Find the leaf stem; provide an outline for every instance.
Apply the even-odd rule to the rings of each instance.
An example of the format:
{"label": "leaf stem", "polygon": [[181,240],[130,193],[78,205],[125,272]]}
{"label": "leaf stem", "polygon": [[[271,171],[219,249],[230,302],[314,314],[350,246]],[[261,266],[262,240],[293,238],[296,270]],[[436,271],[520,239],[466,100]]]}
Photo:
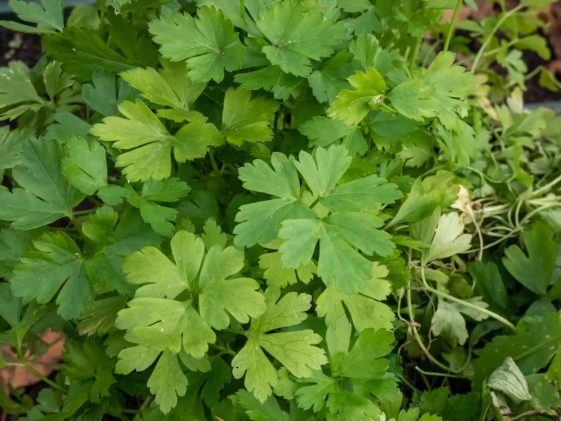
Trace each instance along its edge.
{"label": "leaf stem", "polygon": [[515,332],[516,328],[510,321],[503,317],[485,308],[476,305],[453,296],[443,292],[431,287],[426,280],[424,272],[424,266],[421,266],[421,278],[424,286],[426,290],[448,300],[464,306],[479,312],[488,316],[498,321]]}
{"label": "leaf stem", "polygon": [[65,391],[62,387],[52,380],[45,376],[33,367],[31,363],[26,359],[20,346],[16,346],[16,351],[18,358],[22,365],[32,374],[38,379],[42,381],[55,389],[61,391]]}
{"label": "leaf stem", "polygon": [[217,162],[214,155],[214,151],[213,150],[209,150],[208,154],[210,162],[214,172],[218,174],[220,174],[220,170],[217,164]]}
{"label": "leaf stem", "polygon": [[410,323],[409,321],[410,328],[417,343],[419,347],[425,356],[434,364],[443,370],[452,372],[457,373],[452,368],[442,363],[435,358],[426,347],[421,338],[417,330],[412,306],[411,291],[411,281],[409,280],[407,291],[407,304]]}
{"label": "leaf stem", "polygon": [[502,16],[488,35],[477,54],[472,65],[471,70],[474,74],[485,51],[489,46],[493,38],[496,33],[508,18],[515,14],[519,11],[524,7],[521,3],[519,5],[502,15]]}
{"label": "leaf stem", "polygon": [[437,377],[456,378],[462,379],[466,378],[465,376],[454,374],[443,373],[428,371],[423,370],[419,367],[415,365],[415,370],[425,375]]}
{"label": "leaf stem", "polygon": [[462,0],[457,0],[449,26],[443,49],[445,53],[449,50],[449,46],[454,32],[457,18],[461,4],[462,4]]}
{"label": "leaf stem", "polygon": [[530,197],[534,197],[548,191],[550,189],[558,183],[561,182],[561,175],[560,175],[550,182],[529,194]]}

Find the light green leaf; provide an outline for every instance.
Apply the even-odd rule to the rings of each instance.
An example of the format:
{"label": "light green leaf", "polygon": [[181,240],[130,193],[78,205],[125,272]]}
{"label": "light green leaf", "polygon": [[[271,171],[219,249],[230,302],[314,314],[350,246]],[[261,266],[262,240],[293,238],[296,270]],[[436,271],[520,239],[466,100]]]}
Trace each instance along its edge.
{"label": "light green leaf", "polygon": [[453,174],[445,171],[439,171],[434,176],[430,176],[424,179],[418,178],[414,181],[410,191],[405,200],[400,206],[397,214],[388,226],[392,226],[399,223],[408,222],[416,222],[431,215],[436,208],[447,208],[456,200],[459,187]]}
{"label": "light green leaf", "polygon": [[159,350],[150,348],[142,345],[137,345],[123,349],[119,354],[119,359],[116,364],[115,371],[118,374],[128,374],[134,371],[144,371],[154,362],[160,353]]}
{"label": "light green leaf", "polygon": [[177,356],[166,350],[160,357],[147,383],[151,393],[155,395],[155,400],[161,411],[165,414],[169,413],[177,404],[177,396],[184,396],[187,390],[188,381],[179,364]]}
{"label": "light green leaf", "polygon": [[[167,349],[178,354],[181,349],[195,358],[201,358],[216,337],[211,327],[222,330],[230,325],[230,316],[242,323],[249,321],[249,317],[257,317],[265,311],[264,297],[257,290],[259,286],[254,280],[247,278],[231,278],[243,268],[243,254],[232,247],[223,249],[218,246],[211,247],[206,256],[204,244],[200,238],[185,231],[180,231],[171,239],[171,249],[175,263],[154,247],[146,247],[126,258],[123,267],[129,282],[140,285],[133,299],[128,303],[128,308],[119,312],[116,324],[118,328],[127,330],[126,338],[130,342],[162,350]],[[191,297],[179,302],[178,297]]]}
{"label": "light green leaf", "polygon": [[282,254],[278,251],[262,254],[259,259],[259,267],[264,270],[263,276],[267,280],[267,284],[271,287],[280,288],[295,284],[299,280],[307,284],[311,279],[316,270],[315,264],[311,261],[304,265],[300,266],[297,269],[285,268],[281,261]]}
{"label": "light green leaf", "polygon": [[158,71],[153,68],[136,68],[121,73],[121,77],[131,86],[141,92],[143,97],[149,101],[155,104],[179,110],[189,111],[191,104],[195,101],[205,88],[206,84],[192,82],[187,73],[187,68],[183,65],[179,63],[164,63],[164,69]]}
{"label": "light green leaf", "polygon": [[470,249],[471,241],[472,238],[470,234],[463,234],[464,226],[460,221],[458,214],[453,212],[441,216],[438,223],[430,248],[427,254],[424,258],[424,262],[427,263],[433,260],[446,258],[458,254],[463,253]]}
{"label": "light green leaf", "polygon": [[268,141],[272,139],[273,135],[271,127],[275,113],[278,108],[278,104],[263,97],[258,97],[251,100],[251,93],[242,89],[229,89],[225,94],[222,118],[222,134],[226,137],[227,141],[235,145],[241,145],[244,141],[251,142]]}
{"label": "light green leaf", "polygon": [[294,161],[279,153],[273,153],[271,156],[271,166],[261,160],[256,160],[243,166],[239,171],[239,177],[242,182],[245,189],[257,192],[264,193],[282,198],[288,198],[297,199],[300,194],[300,185]]}
{"label": "light green leaf", "polygon": [[384,95],[386,91],[386,84],[383,78],[377,70],[373,68],[369,68],[364,71],[356,73],[348,79],[354,89],[347,89],[341,90],[329,109],[329,113],[330,117],[341,120],[351,126],[359,124],[367,115],[370,111],[378,106],[384,99]]}
{"label": "light green leaf", "polygon": [[208,123],[204,117],[192,118],[190,122],[177,131],[173,140],[174,150],[174,156],[177,162],[181,163],[198,158],[205,157],[211,146],[219,146],[224,143],[224,137],[213,123]]}
{"label": "light green leaf", "polygon": [[260,286],[255,280],[248,278],[230,278],[243,268],[244,262],[242,252],[232,247],[222,249],[218,246],[214,246],[209,249],[199,276],[199,286],[200,290],[199,307],[201,316],[215,329],[225,329],[230,323],[229,314],[240,323],[247,323],[250,318],[254,318],[264,313],[266,307],[263,295],[256,291]]}
{"label": "light green leaf", "polygon": [[117,157],[116,166],[124,168],[123,172],[130,181],[140,181],[152,178],[159,180],[169,177],[171,173],[171,149],[173,136],[167,130],[161,122],[143,102],[135,102],[125,101],[119,105],[119,110],[124,117],[106,117],[102,122],[93,126],[91,133],[104,141],[114,142],[114,147],[122,149],[132,149],[131,151],[123,153]]}
{"label": "light green leaf", "polygon": [[278,373],[263,351],[265,351],[281,363],[292,374],[297,377],[307,377],[327,362],[323,350],[314,346],[321,341],[321,337],[309,329],[285,331],[270,333],[271,331],[296,325],[307,317],[305,312],[311,305],[311,297],[305,294],[288,293],[277,301],[278,294],[270,293],[266,312],[260,317],[253,320],[247,335],[248,339],[242,350],[232,359],[233,374],[236,379],[245,376],[244,385],[259,401],[264,402],[278,382]]}
{"label": "light green leaf", "polygon": [[455,57],[453,53],[443,52],[436,57],[427,70],[423,69],[412,79],[401,83],[389,92],[388,97],[397,111],[407,118],[419,121],[438,118],[447,129],[454,129],[459,117],[466,117],[469,108],[466,101],[467,97],[475,91],[479,82],[476,76],[467,71],[462,67],[454,64]]}
{"label": "light green leaf", "polygon": [[314,156],[302,150],[299,155],[299,160],[295,162],[296,167],[303,177],[313,194],[317,197],[322,197],[335,188],[340,179],[349,167],[352,160],[344,146],[338,145],[333,145],[327,149],[322,148],[315,149]]}

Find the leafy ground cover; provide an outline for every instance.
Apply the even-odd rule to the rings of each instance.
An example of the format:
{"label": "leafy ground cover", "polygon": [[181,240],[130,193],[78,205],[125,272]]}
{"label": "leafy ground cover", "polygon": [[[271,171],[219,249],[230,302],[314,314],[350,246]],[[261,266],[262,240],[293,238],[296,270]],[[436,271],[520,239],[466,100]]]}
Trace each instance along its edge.
{"label": "leafy ground cover", "polygon": [[[195,1],[111,0],[76,7],[64,15],[60,0],[10,1],[20,22],[0,22],[4,27],[41,36],[44,56],[33,68],[14,60],[0,73],[0,165],[3,181],[0,193],[0,337],[5,349],[0,366],[24,369],[42,380],[40,391],[6,387],[0,396],[3,413],[24,420],[180,420],[536,420],[559,419],[561,412],[561,262],[561,118],[549,109],[525,110],[522,96],[531,80],[555,91],[560,85],[546,66],[528,72],[523,54],[551,58],[541,17],[551,1],[491,2],[492,14],[483,19],[459,19],[462,2],[429,0],[199,0]],[[64,351],[54,373],[38,372],[34,360],[47,351],[48,332],[64,333]]]}

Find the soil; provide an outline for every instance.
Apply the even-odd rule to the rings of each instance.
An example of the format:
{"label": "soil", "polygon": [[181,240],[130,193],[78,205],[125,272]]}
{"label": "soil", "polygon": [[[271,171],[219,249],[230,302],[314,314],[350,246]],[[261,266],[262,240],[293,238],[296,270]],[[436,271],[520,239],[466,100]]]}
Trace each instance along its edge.
{"label": "soil", "polygon": [[13,31],[0,27],[0,67],[7,66],[8,63],[13,60],[19,60],[25,63],[30,67],[35,65],[41,55],[41,45],[39,36],[30,34],[19,34]]}

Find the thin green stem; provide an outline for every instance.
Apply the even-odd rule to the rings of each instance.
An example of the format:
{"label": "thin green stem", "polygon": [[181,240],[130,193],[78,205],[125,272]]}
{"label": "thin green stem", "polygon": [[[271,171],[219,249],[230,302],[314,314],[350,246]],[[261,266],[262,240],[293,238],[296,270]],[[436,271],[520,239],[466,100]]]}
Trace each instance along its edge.
{"label": "thin green stem", "polygon": [[410,58],[409,62],[410,66],[411,69],[415,66],[417,59],[421,46],[422,41],[421,38],[417,38],[413,47]]}
{"label": "thin green stem", "polygon": [[452,368],[444,364],[436,359],[430,352],[426,347],[416,328],[416,324],[412,304],[410,279],[407,290],[407,304],[410,322],[409,323],[410,329],[412,332],[416,342],[423,353],[431,362],[440,368],[446,371],[455,372]]}
{"label": "thin green stem", "polygon": [[421,278],[424,286],[426,290],[433,293],[438,296],[446,299],[474,310],[486,315],[500,322],[514,331],[517,329],[510,321],[503,317],[485,308],[481,307],[448,294],[431,287],[426,280],[424,272],[424,266],[421,266]]}
{"label": "thin green stem", "polygon": [[534,197],[542,194],[542,193],[546,192],[558,183],[561,182],[561,175],[560,175],[550,182],[529,194],[530,197]]}
{"label": "thin green stem", "polygon": [[30,362],[26,359],[20,346],[16,348],[18,358],[22,365],[32,374],[38,379],[39,379],[50,386],[57,390],[61,391],[65,390],[62,387],[44,375],[34,368]]}
{"label": "thin green stem", "polygon": [[457,0],[449,26],[445,41],[443,50],[446,52],[449,50],[451,39],[455,30],[455,27],[458,14],[460,7],[462,3],[462,0]]}
{"label": "thin green stem", "polygon": [[524,7],[522,4],[520,4],[509,11],[503,14],[485,40],[475,58],[471,68],[471,72],[474,73],[476,71],[480,61],[485,51],[489,46],[494,36],[507,19],[514,15]]}
{"label": "thin green stem", "polygon": [[214,172],[218,174],[220,173],[220,170],[218,166],[215,158],[214,153],[211,149],[208,153],[209,159]]}
{"label": "thin green stem", "polygon": [[423,374],[424,375],[436,377],[457,378],[462,379],[466,378],[465,376],[454,374],[443,373],[428,371],[423,370],[419,367],[415,365],[415,370]]}
{"label": "thin green stem", "polygon": [[522,225],[529,221],[532,217],[538,213],[550,208],[561,207],[561,203],[553,203],[551,204],[542,206],[530,212],[522,219],[521,223]]}

